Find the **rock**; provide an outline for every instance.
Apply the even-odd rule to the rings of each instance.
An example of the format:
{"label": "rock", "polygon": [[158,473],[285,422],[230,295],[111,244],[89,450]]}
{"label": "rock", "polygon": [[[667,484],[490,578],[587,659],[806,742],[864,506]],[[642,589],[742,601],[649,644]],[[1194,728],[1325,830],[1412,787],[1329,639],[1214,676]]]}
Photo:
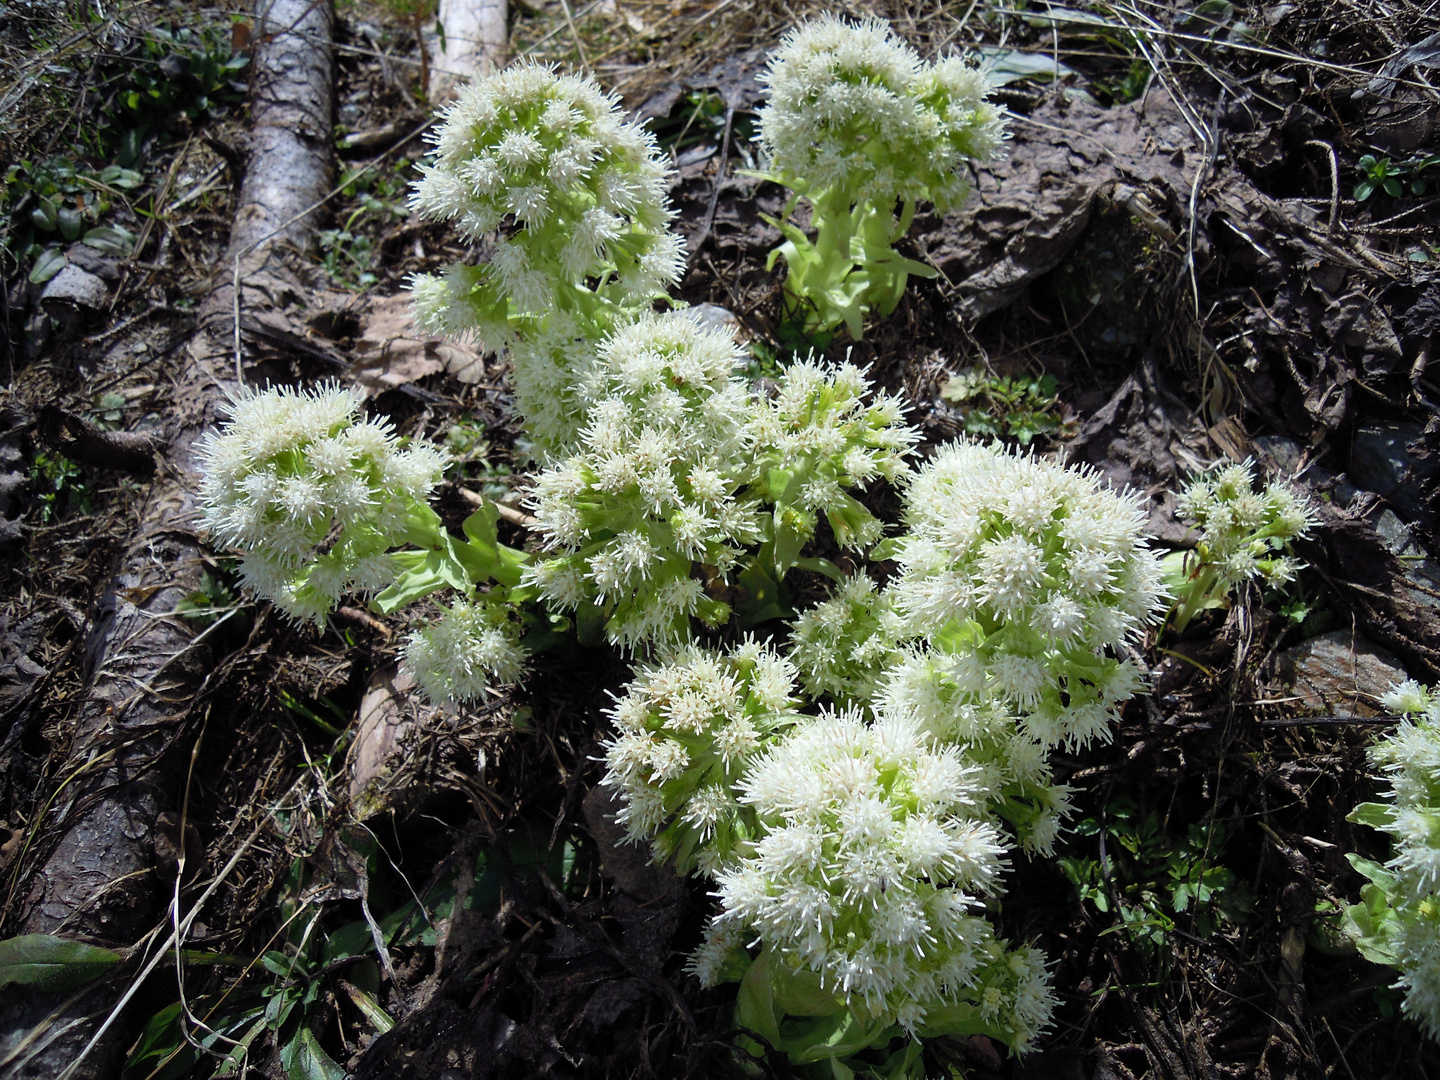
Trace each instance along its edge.
{"label": "rock", "polygon": [[1423,497],[1424,488],[1440,471],[1440,461],[1423,459],[1411,449],[1423,436],[1423,424],[1409,422],[1388,422],[1359,428],[1355,433],[1348,476],[1353,483],[1386,499],[1398,512],[1411,520],[1429,523],[1435,516]]}
{"label": "rock", "polygon": [[121,279],[121,268],[116,262],[84,242],[70,245],[65,254],[69,262],[113,285]]}
{"label": "rock", "polygon": [[1429,552],[1415,540],[1412,529],[1391,510],[1385,509],[1374,523],[1375,530],[1384,545],[1400,562],[1405,581],[1400,588],[1405,597],[1414,603],[1434,607],[1440,606],[1440,564],[1431,559]]}
{"label": "rock", "polygon": [[47,284],[40,298],[41,307],[64,329],[73,329],[95,316],[108,305],[110,289],[103,279],[74,263],[69,263]]}
{"label": "rock", "polygon": [[1335,631],[1305,641],[1277,657],[1277,671],[1281,692],[1299,699],[1289,705],[1294,711],[1328,715],[1370,717],[1384,714],[1379,698],[1409,676],[1395,657],[1348,631]]}
{"label": "rock", "polygon": [[736,315],[722,306],[709,303],[703,303],[680,309],[680,314],[692,320],[703,329],[725,331],[742,344],[749,340],[750,336]]}

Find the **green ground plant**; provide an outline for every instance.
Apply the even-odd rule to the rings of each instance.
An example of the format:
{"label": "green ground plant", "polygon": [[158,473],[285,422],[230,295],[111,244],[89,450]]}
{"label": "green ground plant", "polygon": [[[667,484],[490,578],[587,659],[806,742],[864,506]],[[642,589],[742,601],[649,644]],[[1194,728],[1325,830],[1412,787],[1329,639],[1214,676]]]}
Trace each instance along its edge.
{"label": "green ground plant", "polygon": [[965,434],[983,438],[1010,438],[1025,447],[1040,436],[1062,437],[1073,432],[1076,426],[1059,402],[1057,381],[1052,375],[1005,377],[972,367],[950,378],[940,392],[941,399],[958,406]]}
{"label": "green ground plant", "polygon": [[1183,918],[1190,933],[1207,938],[1225,925],[1240,926],[1248,917],[1254,904],[1245,885],[1223,863],[1228,834],[1224,823],[1190,824],[1182,836],[1171,835],[1156,812],[1143,812],[1133,799],[1119,795],[1106,803],[1103,817],[1086,817],[1075,823],[1069,848],[1086,850],[1085,854],[1062,855],[1057,864],[1080,900],[1113,920],[1113,927],[1124,932],[1132,945],[1157,958],[1162,956],[1177,925]]}

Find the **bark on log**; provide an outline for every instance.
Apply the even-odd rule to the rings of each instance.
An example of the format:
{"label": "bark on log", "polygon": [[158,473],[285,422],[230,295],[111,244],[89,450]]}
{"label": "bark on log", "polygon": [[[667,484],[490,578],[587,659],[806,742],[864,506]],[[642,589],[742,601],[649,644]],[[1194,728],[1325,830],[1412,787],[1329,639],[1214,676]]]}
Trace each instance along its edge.
{"label": "bark on log", "polygon": [[438,21],[444,32],[443,42],[435,33],[426,33],[432,58],[431,97],[437,104],[453,96],[463,82],[502,68],[508,59],[508,0],[440,0]]}
{"label": "bark on log", "polygon": [[[203,565],[195,531],[195,450],[228,395],[237,391],[236,313],[281,306],[285,296],[303,294],[287,261],[307,247],[333,175],[332,7],[329,0],[258,0],[252,78],[252,126],[244,178],[225,261],[203,306],[173,398],[174,408],[166,465],[147,498],[139,530],[95,613],[87,643],[87,694],[60,778],[79,773],[53,800],[41,833],[42,848],[16,892],[19,902],[5,916],[6,934],[47,933],[80,936],[118,948],[128,948],[165,917],[166,900],[156,870],[156,818],[171,808],[180,787],[175,775],[194,736],[193,713],[212,662],[208,640],[175,612],[180,601],[199,587]],[[102,985],[76,1002],[64,995],[0,991],[0,1076],[54,1080],[66,1070],[90,1041],[124,987]],[[116,1076],[127,1029],[113,1024],[74,1077]],[[237,266],[241,296],[233,292]]]}

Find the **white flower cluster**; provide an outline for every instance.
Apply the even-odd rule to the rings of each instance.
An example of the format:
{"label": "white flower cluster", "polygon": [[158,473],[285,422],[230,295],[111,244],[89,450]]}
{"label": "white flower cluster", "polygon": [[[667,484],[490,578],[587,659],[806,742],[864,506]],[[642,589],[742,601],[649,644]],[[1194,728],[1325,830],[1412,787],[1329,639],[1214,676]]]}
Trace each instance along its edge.
{"label": "white flower cluster", "polygon": [[981,959],[975,947],[991,936],[987,922],[970,914],[978,896],[994,887],[1003,851],[993,824],[974,818],[976,776],[953,749],[935,749],[917,726],[891,720],[868,724],[855,711],[824,714],[800,724],[753,766],[742,782],[742,802],[754,808],[764,830],[751,855],[717,875],[722,910],[716,921],[752,928],[772,954],[819,975],[821,987],[868,1015],[915,1029],[929,1008],[953,1001],[972,984]]}
{"label": "white flower cluster", "polygon": [[591,317],[596,297],[584,282],[598,278],[603,296],[617,303],[642,303],[677,280],[683,264],[681,240],[669,230],[666,170],[652,134],[623,120],[618,100],[604,94],[592,80],[558,73],[548,66],[525,62],[471,83],[449,109],[435,139],[437,157],[416,186],[411,207],[429,219],[452,222],[467,240],[482,241],[513,221],[515,228],[493,239],[489,261],[479,266],[457,265],[443,278],[420,275],[414,282],[419,320],[426,330],[454,337],[472,335],[491,348],[501,348],[515,339],[510,315],[540,319],[556,308]]}
{"label": "white flower cluster", "polygon": [[1305,536],[1314,523],[1313,514],[1305,499],[1284,483],[1271,483],[1261,492],[1254,491],[1252,462],[1238,463],[1195,478],[1177,498],[1177,515],[1192,522],[1200,531],[1199,563],[1214,570],[1213,589],[1223,592],[1257,575],[1273,586],[1290,581],[1303,566],[1296,558],[1274,554],[1292,539]]}
{"label": "white flower cluster", "polygon": [[555,607],[572,610],[591,602],[613,609],[605,628],[611,640],[633,649],[644,643],[689,638],[691,616],[716,625],[729,619],[729,606],[709,597],[694,572],[697,563],[724,577],[762,533],[757,502],[736,497],[745,461],[745,424],[750,411],[749,391],[733,374],[739,355],[734,341],[722,331],[705,329],[680,314],[649,315],[621,328],[602,343],[584,392],[592,404],[578,453],[540,473],[531,501],[539,528],[555,557],[539,560],[527,573],[544,599]]}
{"label": "white flower cluster", "polygon": [[859,369],[847,363],[833,368],[808,359],[791,365],[779,378],[775,396],[761,403],[750,434],[767,500],[776,504],[776,524],[807,540],[813,536],[820,512],[825,514],[841,547],[856,548],[872,545],[880,536],[883,525],[845,490],[864,486],[877,477],[892,481],[907,472],[905,459],[920,436],[902,422],[904,406],[898,397],[870,395],[870,383]]}
{"label": "white flower cluster", "polygon": [[888,595],[881,594],[869,577],[861,573],[849,575],[836,587],[829,598],[802,612],[791,627],[789,656],[797,668],[807,695],[816,700],[827,694],[839,704],[868,705],[876,690],[879,678],[897,657],[896,640],[902,635],[902,622],[893,610]]}
{"label": "white flower cluster", "polygon": [[962,443],[944,447],[921,469],[906,493],[907,534],[897,545],[895,557],[903,572],[889,592],[910,636],[928,638],[936,650],[949,655],[949,674],[964,704],[1001,707],[1022,718],[1025,732],[1047,750],[1063,742],[1072,747],[1107,736],[1116,708],[1141,688],[1141,675],[1133,663],[1106,655],[1138,639],[1164,608],[1160,565],[1141,539],[1145,518],[1134,502],[1102,488],[1095,474],[992,447]]}
{"label": "white flower cluster", "polygon": [[405,642],[404,661],[424,695],[435,705],[479,699],[490,685],[516,685],[523,675],[528,653],[520,642],[522,629],[512,603],[491,601],[482,595],[473,601],[456,600],[439,620],[410,634]]}
{"label": "white flower cluster", "polygon": [[761,140],[786,185],[811,196],[823,189],[841,192],[848,203],[869,202],[891,213],[896,203],[927,199],[943,211],[961,202],[969,191],[964,171],[967,160],[993,158],[1005,135],[1000,111],[985,99],[987,85],[982,73],[955,57],[928,64],[877,19],[852,24],[829,14],[788,32],[759,80],[769,87],[769,100],[760,115]]}
{"label": "white flower cluster", "polygon": [[1032,733],[1020,725],[1005,701],[987,700],[961,688],[955,677],[955,656],[912,645],[887,670],[872,707],[878,715],[904,719],[917,723],[942,745],[957,746],[966,762],[978,767],[977,794],[987,809],[1003,818],[1013,829],[1023,851],[1049,856],[1065,820],[1071,815],[1070,788],[1055,783],[1047,749]]}
{"label": "white flower cluster", "polygon": [[200,445],[202,524],[216,544],[243,552],[241,573],[246,586],[295,619],[321,624],[348,592],[370,593],[389,586],[396,571],[387,553],[407,542],[416,514],[441,476],[445,459],[438,450],[420,443],[403,450],[388,421],[360,418],[361,398],[333,384],[311,390],[277,389],[244,392],[229,408],[229,419],[221,431],[208,435]]}
{"label": "white flower cluster", "polygon": [[602,783],[617,790],[623,808],[617,816],[633,842],[651,841],[655,862],[673,858],[680,873],[696,869],[710,877],[728,862],[737,844],[754,836],[753,815],[743,814],[735,790],[749,763],[781,732],[799,719],[793,695],[795,668],[771,649],[748,640],[721,654],[687,645],[661,665],[643,668],[610,713],[620,734],[605,744],[608,772]]}
{"label": "white flower cluster", "polygon": [[1440,1042],[1440,696],[1409,679],[1384,696],[1385,707],[1407,717],[1393,732],[1369,749],[1370,762],[1385,773],[1392,786],[1388,802],[1372,808],[1387,811],[1388,823],[1382,826],[1392,837],[1393,853],[1385,868],[1394,874],[1385,895],[1394,917],[1386,931],[1406,996],[1401,1008],[1433,1038]]}

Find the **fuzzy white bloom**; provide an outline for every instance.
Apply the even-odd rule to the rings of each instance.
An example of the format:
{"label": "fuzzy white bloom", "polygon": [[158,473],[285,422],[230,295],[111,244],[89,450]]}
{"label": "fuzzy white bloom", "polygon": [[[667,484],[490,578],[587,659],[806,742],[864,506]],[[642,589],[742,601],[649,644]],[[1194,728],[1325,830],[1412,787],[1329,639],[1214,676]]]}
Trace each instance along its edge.
{"label": "fuzzy white bloom", "polygon": [[688,638],[691,616],[715,625],[729,619],[729,607],[707,596],[694,574],[703,565],[725,576],[762,533],[756,498],[737,496],[749,465],[745,426],[751,410],[748,389],[733,374],[739,355],[733,340],[722,331],[704,329],[680,314],[645,316],[618,329],[601,344],[580,393],[590,405],[577,453],[539,473],[532,500],[538,527],[554,557],[537,561],[528,576],[547,601],[564,608],[591,602],[611,609],[606,631],[611,640],[633,649],[645,643]]}
{"label": "fuzzy white bloom", "polygon": [[[476,266],[457,265],[442,280],[423,274],[413,281],[419,321],[425,330],[450,336],[471,335],[497,350],[515,339],[512,315],[542,320],[556,307],[574,314],[587,307],[588,279],[605,280],[604,295],[610,302],[641,303],[675,282],[683,268],[682,245],[667,227],[673,216],[667,205],[667,171],[652,134],[624,120],[617,99],[603,93],[593,80],[562,74],[536,63],[523,63],[471,83],[446,113],[434,140],[438,154],[415,187],[410,205],[427,219],[451,222],[472,242],[493,238],[489,262]],[[501,238],[492,237],[505,220],[518,227]]]}
{"label": "fuzzy white bloom", "polygon": [[309,390],[282,388],[243,392],[229,408],[228,423],[200,443],[202,525],[214,543],[242,552],[241,574],[247,586],[292,618],[323,625],[328,614],[348,592],[369,594],[387,586],[395,575],[386,553],[406,543],[427,496],[440,479],[445,460],[439,450],[419,442],[404,450],[387,421],[361,419],[361,397],[332,383]]}
{"label": "fuzzy white bloom", "polygon": [[878,680],[897,656],[896,642],[902,633],[901,620],[894,612],[887,596],[878,592],[873,581],[862,573],[849,576],[833,590],[830,598],[801,613],[791,627],[789,656],[796,666],[807,693],[813,700],[829,694],[838,704],[868,704],[875,692]]}
{"label": "fuzzy white bloom", "polygon": [[1000,110],[985,100],[987,85],[981,74],[957,58],[927,64],[877,19],[852,24],[828,14],[786,33],[760,80],[769,90],[769,100],[760,113],[761,141],[787,185],[808,194],[822,189],[842,190],[851,203],[867,201],[891,211],[897,201],[928,199],[943,211],[961,202],[969,190],[964,173],[967,160],[993,158],[1005,134]]}
{"label": "fuzzy white bloom", "polygon": [[844,489],[865,487],[875,477],[893,481],[907,474],[906,458],[920,435],[902,422],[904,406],[897,397],[872,397],[870,382],[859,369],[848,363],[834,367],[808,359],[793,364],[779,376],[775,396],[760,404],[749,431],[766,499],[777,505],[777,518],[804,540],[813,536],[820,512],[826,516],[842,548],[868,547],[880,538],[882,524]]}
{"label": "fuzzy white bloom", "polygon": [[736,788],[749,763],[783,731],[797,721],[793,666],[768,647],[746,640],[723,654],[688,645],[659,665],[643,667],[609,713],[618,733],[605,743],[607,771],[601,783],[616,790],[623,808],[618,816],[632,842],[650,841],[656,863],[674,858],[681,873],[694,869],[712,875],[728,861],[736,844],[753,835],[754,820],[736,800]]}
{"label": "fuzzy white bloom", "polygon": [[1284,584],[1305,564],[1276,554],[1287,542],[1307,535],[1315,520],[1308,500],[1283,483],[1272,483],[1259,493],[1253,488],[1253,463],[1249,460],[1196,477],[1177,498],[1177,514],[1200,530],[1200,541],[1192,578],[1208,571],[1206,585],[1208,591],[1223,593],[1249,578],[1262,577],[1270,584]]}
{"label": "fuzzy white bloom", "polygon": [[826,713],[799,724],[754,764],[742,782],[741,802],[755,811],[762,831],[748,855],[719,873],[720,923],[751,927],[762,943],[786,964],[818,974],[821,987],[864,1014],[916,1028],[928,1010],[956,1000],[973,981],[990,934],[987,922],[965,914],[995,883],[1004,849],[993,825],[976,817],[976,769],[965,765],[954,748],[934,748],[917,724],[886,720],[867,725],[856,712]]}
{"label": "fuzzy white bloom", "polygon": [[[1369,751],[1370,762],[1383,772],[1391,785],[1384,802],[1359,808],[1350,819],[1377,825],[1392,836],[1392,856],[1385,868],[1393,876],[1375,885],[1383,889],[1389,917],[1379,922],[1380,932],[1393,956],[1406,995],[1402,1007],[1432,1038],[1440,1042],[1440,717],[1436,693],[1409,679],[1393,688],[1385,698],[1386,707],[1408,715],[1392,733],[1376,743]],[[1358,906],[1366,911],[1366,924],[1373,925],[1366,901]]]}
{"label": "fuzzy white bloom", "polygon": [[1020,719],[1023,730],[1045,746],[1078,745],[1107,736],[1114,710],[1141,686],[1134,664],[1108,655],[1138,639],[1164,608],[1160,565],[1143,541],[1145,517],[1133,501],[1106,490],[1094,473],[1049,463],[1032,456],[966,442],[943,447],[920,471],[905,493],[908,534],[897,542],[895,557],[903,572],[889,592],[911,638],[931,638],[936,649],[953,656],[956,703],[979,707],[998,706]]}
{"label": "fuzzy white bloom", "polygon": [[[999,697],[986,695],[984,665],[972,655],[962,664],[958,658],[913,645],[901,651],[885,673],[872,706],[877,716],[915,723],[941,744],[956,746],[965,762],[980,769],[975,791],[978,803],[1013,827],[1022,850],[1049,856],[1064,821],[1071,815],[1070,787],[1054,782],[1047,750],[1053,741],[1040,738],[1027,725],[1023,725]],[[1108,713],[1096,707],[1100,721],[1108,721]],[[1091,733],[1103,737],[1104,729]]]}
{"label": "fuzzy white bloom", "polygon": [[456,600],[439,620],[410,634],[405,641],[404,664],[415,675],[416,684],[434,705],[479,699],[490,685],[514,685],[522,678],[528,654],[520,641],[522,629],[512,604],[491,602],[482,596],[474,601]]}

